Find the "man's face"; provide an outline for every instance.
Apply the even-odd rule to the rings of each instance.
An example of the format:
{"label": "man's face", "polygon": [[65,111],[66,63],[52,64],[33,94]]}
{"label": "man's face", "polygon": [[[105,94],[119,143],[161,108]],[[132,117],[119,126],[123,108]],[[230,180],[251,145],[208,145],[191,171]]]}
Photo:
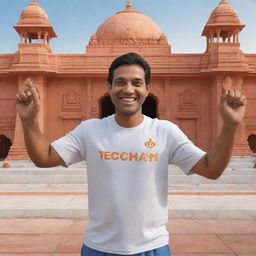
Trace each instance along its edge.
{"label": "man's face", "polygon": [[148,95],[149,90],[149,86],[146,86],[145,79],[145,72],[143,68],[138,65],[135,64],[131,65],[124,65],[120,66],[114,70],[113,75],[113,81],[111,86],[109,83],[109,92],[112,101],[115,107],[116,112],[117,116],[118,114],[130,116],[142,112],[141,108],[143,103]]}

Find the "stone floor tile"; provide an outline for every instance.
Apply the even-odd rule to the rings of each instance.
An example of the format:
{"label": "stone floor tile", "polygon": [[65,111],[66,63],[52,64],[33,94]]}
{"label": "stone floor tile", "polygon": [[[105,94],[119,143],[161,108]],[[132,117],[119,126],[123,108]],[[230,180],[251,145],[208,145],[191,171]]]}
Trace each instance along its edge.
{"label": "stone floor tile", "polygon": [[[252,253],[247,254],[249,253],[237,253],[236,256],[255,256],[256,254],[254,253],[250,254]],[[187,254],[187,256],[188,256],[188,255]]]}
{"label": "stone floor tile", "polygon": [[[4,254],[0,253],[0,256],[52,256],[52,253],[2,253]],[[64,254],[63,256],[65,256]],[[74,256],[76,256],[75,254]]]}
{"label": "stone floor tile", "polygon": [[85,229],[86,229],[88,222],[88,220],[83,219],[81,220],[74,220],[74,221],[67,233],[72,234],[84,234]]}
{"label": "stone floor tile", "polygon": [[256,220],[215,220],[193,219],[170,219],[168,223],[168,229],[171,234],[256,234]]}
{"label": "stone floor tile", "polygon": [[225,254],[232,253],[232,251],[228,249],[228,248],[217,236],[213,235],[171,235],[170,238],[170,247],[172,252],[175,253],[195,253],[200,253],[211,254],[209,253],[216,254]]}
{"label": "stone floor tile", "polygon": [[52,255],[50,256],[80,256],[80,252],[78,253],[55,253]]}
{"label": "stone floor tile", "polygon": [[233,252],[247,255],[248,254],[252,254],[256,255],[256,235],[219,235],[219,237]]}
{"label": "stone floor tile", "polygon": [[38,253],[55,252],[55,251],[57,247],[60,243],[63,237],[63,235],[59,235],[55,234],[54,235],[44,234],[39,234],[35,235],[0,235],[0,253],[11,253],[18,252],[22,253],[27,252],[33,253],[31,252]]}
{"label": "stone floor tile", "polygon": [[72,225],[74,221],[69,219],[0,219],[0,234],[23,234],[40,233],[44,234],[48,233],[48,234],[52,233],[59,234],[66,233],[67,231]]}
{"label": "stone floor tile", "polygon": [[75,253],[80,252],[83,242],[83,235],[66,235],[58,247],[55,252],[62,253]]}
{"label": "stone floor tile", "polygon": [[222,254],[217,253],[216,255],[216,253],[212,254],[213,253],[208,254],[208,253],[206,254],[202,253],[204,254],[200,253],[194,253],[196,254],[192,253],[193,254],[189,253],[184,254],[182,253],[183,254],[178,253],[175,253],[171,255],[174,256],[238,256],[232,253],[227,254],[223,254],[221,253]]}

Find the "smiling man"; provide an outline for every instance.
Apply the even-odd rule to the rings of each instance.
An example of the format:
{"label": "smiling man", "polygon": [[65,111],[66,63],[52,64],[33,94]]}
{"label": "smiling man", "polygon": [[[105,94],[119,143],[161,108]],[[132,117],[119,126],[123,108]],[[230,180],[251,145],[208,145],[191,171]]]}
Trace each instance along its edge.
{"label": "smiling man", "polygon": [[219,108],[220,113],[223,119],[223,126],[214,148],[206,153],[194,145],[173,122],[149,118],[142,114],[142,105],[149,92],[150,86],[150,68],[147,62],[135,53],[128,53],[114,60],[109,69],[108,84],[108,90],[115,108],[115,114],[106,118],[87,120],[83,122],[67,135],[50,144],[44,137],[39,129],[38,118],[40,107],[40,98],[36,88],[31,79],[26,80],[27,89],[17,94],[17,109],[23,124],[25,140],[28,153],[35,164],[40,167],[51,167],[59,165],[67,166],[86,159],[88,180],[89,223],[84,238],[84,243],[81,250],[81,256],[112,256],[117,255],[170,256],[169,237],[166,227],[168,220],[168,164],[178,165],[187,175],[195,173],[211,179],[217,179],[226,167],[231,157],[235,133],[244,115],[246,100],[239,91],[231,89],[227,91],[223,88]]}

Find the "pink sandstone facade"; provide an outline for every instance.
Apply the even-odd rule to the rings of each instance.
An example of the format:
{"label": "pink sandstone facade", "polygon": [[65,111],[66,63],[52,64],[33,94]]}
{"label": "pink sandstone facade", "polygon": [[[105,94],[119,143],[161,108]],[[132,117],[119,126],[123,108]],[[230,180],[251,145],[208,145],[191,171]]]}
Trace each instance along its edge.
{"label": "pink sandstone facade", "polygon": [[178,124],[193,142],[205,150],[212,146],[217,136],[221,126],[221,119],[217,108],[223,79],[228,76],[233,86],[241,90],[248,98],[248,105],[244,122],[240,126],[237,135],[234,150],[234,155],[249,155],[250,151],[247,142],[247,137],[256,131],[256,54],[245,54],[240,50],[239,35],[244,26],[240,22],[235,10],[226,0],[222,0],[212,13],[202,33],[206,38],[206,51],[202,54],[172,54],[171,49],[166,37],[158,26],[152,19],[133,9],[129,0],[125,9],[117,13],[105,21],[91,37],[85,53],[77,54],[56,54],[51,51],[50,42],[56,35],[48,19],[47,15],[36,0],[33,0],[30,5],[23,10],[19,22],[14,26],[20,37],[20,41],[17,52],[10,54],[0,54],[0,134],[5,134],[13,143],[7,159],[28,159],[24,145],[22,127],[19,119],[16,114],[14,98],[18,89],[21,89],[24,81],[27,77],[32,77],[36,83],[41,94],[42,108],[40,119],[41,130],[50,141],[62,136],[75,127],[82,120],[101,117],[113,113],[113,107],[110,102],[107,92],[106,81],[108,68],[113,59],[124,53],[132,51],[139,53],[148,61],[152,68],[152,86],[150,96],[142,109],[144,113],[163,119],[170,120]]}

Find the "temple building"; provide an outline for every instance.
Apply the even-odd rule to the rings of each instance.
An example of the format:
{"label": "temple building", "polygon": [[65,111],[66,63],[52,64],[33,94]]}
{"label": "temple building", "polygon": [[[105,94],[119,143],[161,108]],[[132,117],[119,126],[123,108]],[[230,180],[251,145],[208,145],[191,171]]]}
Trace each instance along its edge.
{"label": "temple building", "polygon": [[191,140],[202,149],[207,150],[212,147],[222,125],[222,121],[218,112],[218,106],[223,79],[230,77],[231,85],[240,90],[247,96],[248,100],[245,120],[239,127],[234,148],[234,155],[249,155],[250,151],[247,142],[248,136],[256,132],[256,54],[244,54],[240,48],[239,34],[245,26],[240,22],[236,11],[226,0],[222,0],[212,12],[202,32],[202,36],[206,38],[205,52],[201,54],[173,54],[171,50],[171,44],[161,29],[153,20],[142,13],[133,9],[131,1],[128,0],[125,8],[109,18],[95,30],[88,43],[85,53],[77,54],[56,54],[51,50],[50,41],[57,37],[45,11],[40,6],[38,0],[33,0],[21,13],[20,19],[14,28],[18,33],[20,40],[15,53],[0,54],[0,134],[11,141],[0,146],[8,150],[12,143],[7,159],[28,159],[25,147],[21,123],[16,113],[15,106],[15,97],[17,90],[21,89],[26,78],[31,77],[36,83],[41,95],[40,128],[50,142],[64,135],[79,124],[83,120],[94,118],[101,118],[115,112],[107,91],[106,81],[109,66],[116,57],[126,52],[136,52],[140,54],[148,61],[152,68],[152,82],[150,94],[143,106],[143,113],[152,117],[169,120],[179,125]]}

